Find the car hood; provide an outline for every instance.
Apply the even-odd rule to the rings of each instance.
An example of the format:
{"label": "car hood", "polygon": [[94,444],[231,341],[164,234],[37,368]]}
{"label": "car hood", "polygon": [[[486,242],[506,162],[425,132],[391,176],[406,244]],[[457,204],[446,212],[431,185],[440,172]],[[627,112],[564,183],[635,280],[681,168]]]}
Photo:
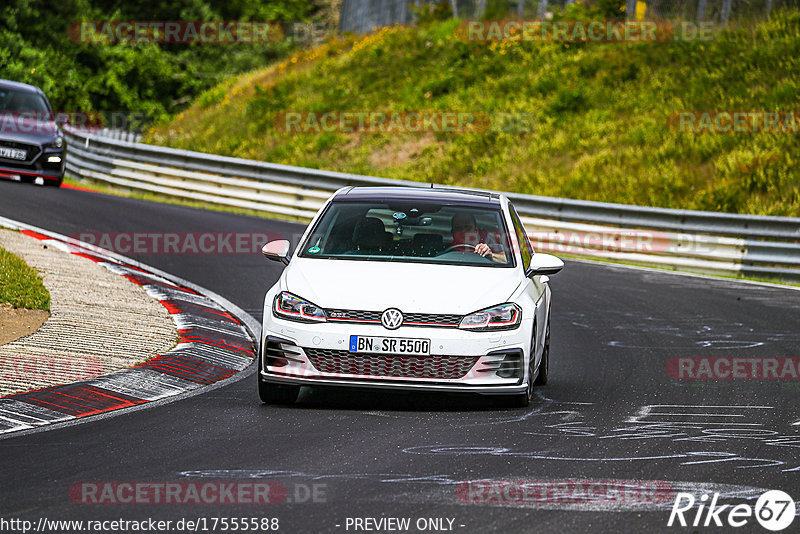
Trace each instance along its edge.
{"label": "car hood", "polygon": [[464,314],[508,301],[521,281],[521,274],[517,268],[503,268],[345,260],[331,260],[294,258],[284,273],[282,282],[285,289],[324,308],[332,308],[377,311],[395,307],[406,313],[425,313]]}

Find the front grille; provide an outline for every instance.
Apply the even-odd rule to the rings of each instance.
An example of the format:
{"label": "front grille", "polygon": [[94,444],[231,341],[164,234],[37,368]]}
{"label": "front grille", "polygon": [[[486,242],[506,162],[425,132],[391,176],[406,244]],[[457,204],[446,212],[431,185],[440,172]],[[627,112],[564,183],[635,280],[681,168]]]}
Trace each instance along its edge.
{"label": "front grille", "polygon": [[27,152],[25,160],[21,160],[8,158],[0,158],[5,161],[9,161],[19,163],[30,163],[40,154],[41,150],[40,146],[4,140],[0,140],[0,146],[7,148],[19,149],[24,150]]}
{"label": "front grille", "polygon": [[412,356],[353,354],[347,351],[330,349],[313,349],[305,348],[305,352],[312,364],[319,372],[344,375],[356,375],[401,378],[448,379],[458,379],[466,375],[480,357],[448,356]]}
{"label": "front grille", "polygon": [[[409,313],[404,315],[403,326],[457,327],[463,316],[450,314],[439,314]],[[373,311],[350,310],[340,309],[326,309],[326,315],[328,320],[334,322],[339,321],[353,323],[379,323],[383,312]]]}
{"label": "front grille", "polygon": [[0,146],[10,148],[21,149],[26,150],[30,150],[34,148],[39,148],[35,145],[34,145],[7,140],[0,140]]}
{"label": "front grille", "polygon": [[329,309],[325,311],[328,319],[333,321],[364,322],[380,322],[381,312],[335,309]]}
{"label": "front grille", "polygon": [[449,314],[434,314],[411,313],[407,314],[404,314],[404,324],[408,324],[438,326],[457,327],[460,323],[462,316]]}

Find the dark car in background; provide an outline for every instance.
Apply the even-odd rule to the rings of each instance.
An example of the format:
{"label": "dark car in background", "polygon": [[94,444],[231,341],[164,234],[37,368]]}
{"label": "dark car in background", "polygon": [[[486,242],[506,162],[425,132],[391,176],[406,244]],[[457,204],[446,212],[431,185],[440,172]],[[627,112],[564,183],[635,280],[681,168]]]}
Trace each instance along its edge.
{"label": "dark car in background", "polygon": [[52,108],[42,90],[31,85],[0,79],[0,178],[32,182],[42,185],[61,186],[65,170],[66,145]]}

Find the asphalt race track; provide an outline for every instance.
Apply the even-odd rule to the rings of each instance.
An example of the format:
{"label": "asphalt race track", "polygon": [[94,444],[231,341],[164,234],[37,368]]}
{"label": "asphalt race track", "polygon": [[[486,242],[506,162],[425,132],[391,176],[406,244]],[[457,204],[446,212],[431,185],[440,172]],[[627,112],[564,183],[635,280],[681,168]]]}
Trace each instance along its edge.
{"label": "asphalt race track", "polygon": [[[214,518],[277,518],[280,532],[357,532],[376,525],[355,518],[411,518],[410,532],[452,529],[458,532],[658,532],[731,531],[731,527],[666,527],[676,492],[719,494],[719,504],[754,504],[763,491],[779,489],[800,500],[800,380],[784,373],[780,380],[675,380],[678,358],[745,358],[748,369],[763,358],[797,358],[800,345],[800,291],[567,260],[565,271],[552,277],[553,309],[550,384],[537,390],[537,400],[527,409],[508,409],[484,399],[305,389],[295,407],[271,407],[259,403],[253,372],[232,384],[175,402],[84,423],[0,440],[0,517],[32,520],[204,520],[209,532]],[[0,215],[69,235],[81,232],[272,232],[291,237],[301,233],[302,225],[62,189],[46,188],[2,181],[0,185]],[[211,289],[260,319],[263,294],[280,274],[280,265],[253,254],[130,254],[133,258]],[[287,488],[285,502],[272,504],[227,503],[223,504],[92,504],[86,494],[75,494],[81,483],[209,483],[278,482]],[[501,496],[502,481],[531,482],[540,495],[522,498],[514,491]],[[766,532],[753,517],[740,532]],[[787,531],[800,531],[800,517]]]}

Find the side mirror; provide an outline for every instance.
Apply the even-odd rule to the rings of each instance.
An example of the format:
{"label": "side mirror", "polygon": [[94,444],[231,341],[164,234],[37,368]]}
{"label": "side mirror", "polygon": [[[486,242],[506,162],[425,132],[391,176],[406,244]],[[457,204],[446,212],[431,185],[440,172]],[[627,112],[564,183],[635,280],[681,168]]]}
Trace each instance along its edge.
{"label": "side mirror", "polygon": [[555,256],[544,253],[535,253],[532,257],[529,265],[526,271],[526,276],[530,277],[537,275],[549,275],[558,273],[564,266],[563,261]]}
{"label": "side mirror", "polygon": [[262,248],[262,254],[268,259],[274,261],[279,261],[285,265],[288,265],[289,261],[288,257],[290,248],[290,242],[287,240],[276,240],[266,243]]}

